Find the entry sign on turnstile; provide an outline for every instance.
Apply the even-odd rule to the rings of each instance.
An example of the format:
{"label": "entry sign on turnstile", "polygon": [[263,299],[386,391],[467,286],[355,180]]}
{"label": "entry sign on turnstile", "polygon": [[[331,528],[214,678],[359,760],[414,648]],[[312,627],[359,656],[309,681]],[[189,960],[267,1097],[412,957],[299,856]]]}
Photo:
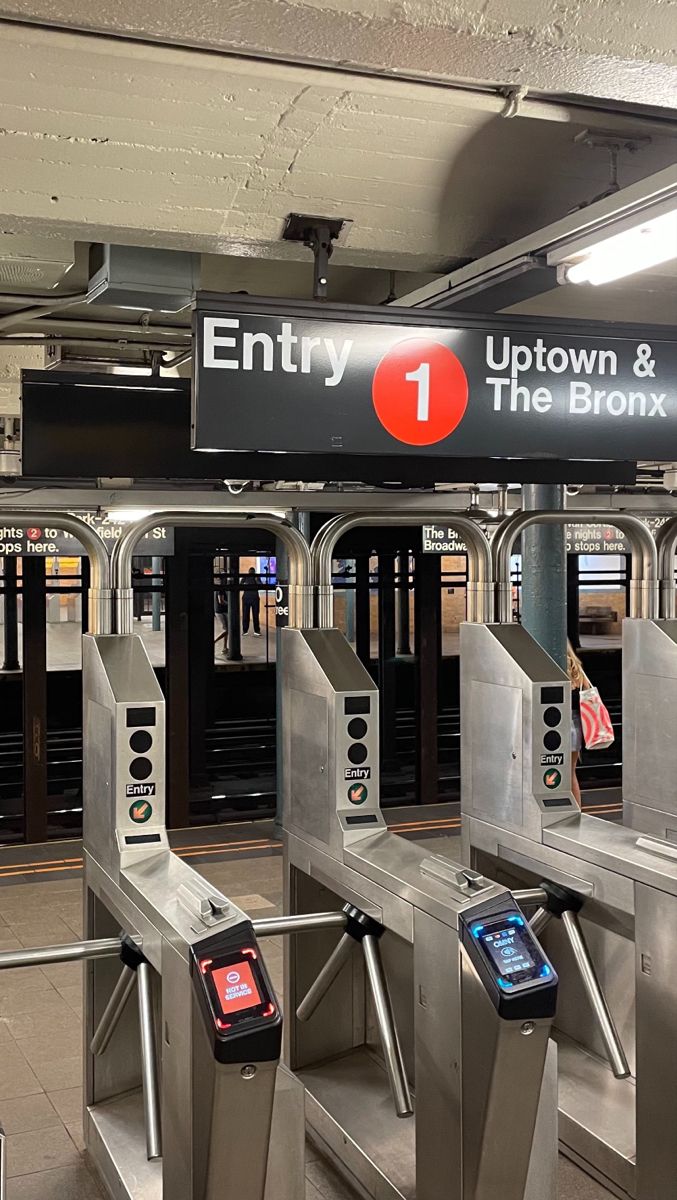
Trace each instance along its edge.
{"label": "entry sign on turnstile", "polygon": [[508,1020],[554,1016],[558,982],[556,973],[530,929],[525,917],[515,908],[498,911],[490,909],[485,913],[461,914],[463,942],[500,1015]]}

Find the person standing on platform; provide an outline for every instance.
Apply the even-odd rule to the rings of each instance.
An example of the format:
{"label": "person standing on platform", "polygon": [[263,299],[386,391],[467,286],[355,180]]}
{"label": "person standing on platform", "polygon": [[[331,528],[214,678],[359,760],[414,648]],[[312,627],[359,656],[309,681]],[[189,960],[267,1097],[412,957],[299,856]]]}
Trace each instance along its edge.
{"label": "person standing on platform", "polygon": [[260,581],[254,567],[250,567],[246,575],[242,577],[241,583],[243,595],[243,634],[249,634],[250,616],[253,624],[253,632],[255,637],[260,637],[260,597],[259,593]]}
{"label": "person standing on platform", "polygon": [[227,579],[225,575],[221,574],[218,580],[218,585],[215,592],[214,606],[216,615],[222,626],[222,633],[215,639],[215,647],[219,642],[223,642],[221,651],[222,655],[226,657],[228,646],[229,622],[229,599],[227,585]]}

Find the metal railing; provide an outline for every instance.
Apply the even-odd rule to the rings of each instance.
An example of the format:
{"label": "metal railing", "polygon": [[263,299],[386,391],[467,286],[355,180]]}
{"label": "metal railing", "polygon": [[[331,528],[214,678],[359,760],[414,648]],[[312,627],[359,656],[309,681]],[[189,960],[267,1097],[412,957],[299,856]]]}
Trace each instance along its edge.
{"label": "metal railing", "polygon": [[673,516],[669,518],[659,529],[656,536],[656,543],[658,555],[659,601],[659,612],[661,617],[674,620],[677,615],[677,606],[675,580],[675,556],[677,549],[677,517]]}
{"label": "metal railing", "polygon": [[32,522],[37,526],[55,528],[71,534],[82,544],[90,562],[90,585],[88,597],[89,629],[92,633],[103,634],[111,632],[111,569],[107,551],[101,538],[84,520],[72,514],[59,510],[45,510],[26,508],[9,508],[1,507],[0,513],[3,523],[27,526]]}
{"label": "metal railing", "polygon": [[518,512],[505,519],[497,529],[491,547],[494,577],[497,595],[497,620],[502,623],[509,623],[513,620],[510,563],[515,541],[525,529],[534,524],[541,523],[562,525],[585,522],[594,523],[606,522],[621,530],[630,539],[632,555],[632,575],[630,583],[630,617],[655,618],[658,610],[658,559],[656,545],[648,528],[639,518],[629,514],[606,510],[549,510],[551,511]]}
{"label": "metal railing", "polygon": [[493,615],[493,590],[491,580],[491,551],[489,541],[475,519],[465,515],[439,513],[385,510],[365,513],[352,513],[339,516],[326,523],[318,532],[311,545],[312,575],[317,591],[317,623],[320,628],[330,628],[333,623],[332,561],[337,543],[343,535],[354,528],[392,526],[422,526],[427,523],[437,524],[442,520],[466,540],[468,558],[467,617],[469,621],[490,621]]}
{"label": "metal railing", "polygon": [[253,528],[274,534],[285,546],[289,562],[289,624],[298,627],[312,626],[312,584],[310,551],[301,533],[286,519],[271,513],[233,513],[232,509],[214,507],[200,510],[159,510],[134,523],[115,545],[111,559],[112,581],[115,594],[116,633],[131,633],[133,628],[132,560],[137,543],[161,521],[163,525],[172,527]]}

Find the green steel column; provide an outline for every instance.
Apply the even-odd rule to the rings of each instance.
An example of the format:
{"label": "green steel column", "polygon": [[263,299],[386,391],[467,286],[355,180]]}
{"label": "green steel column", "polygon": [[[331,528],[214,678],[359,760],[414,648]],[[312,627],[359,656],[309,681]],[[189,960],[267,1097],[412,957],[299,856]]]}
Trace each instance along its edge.
{"label": "green steel column", "polygon": [[[535,524],[522,533],[522,624],[561,668],[566,669],[566,647],[567,631],[566,608],[566,545],[564,525]],[[528,511],[562,510],[564,506],[564,484],[527,484],[522,489],[523,510]]]}

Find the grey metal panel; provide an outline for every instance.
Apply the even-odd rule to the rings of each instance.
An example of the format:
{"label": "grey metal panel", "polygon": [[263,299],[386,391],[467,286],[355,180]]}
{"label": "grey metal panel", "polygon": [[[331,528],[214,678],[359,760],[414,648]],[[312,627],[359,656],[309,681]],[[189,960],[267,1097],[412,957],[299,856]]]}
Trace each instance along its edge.
{"label": "grey metal panel", "polygon": [[639,884],[636,889],[636,983],[637,1005],[637,1193],[641,1200],[663,1200],[677,1191],[677,1140],[674,1135],[677,1107],[677,1057],[675,1053],[675,981],[677,977],[677,898]]}
{"label": "grey metal panel", "polygon": [[147,672],[147,655],[141,639],[135,636],[101,635],[95,638],[97,649],[115,702],[124,702],[157,704],[163,702],[164,697],[154,672]]}
{"label": "grey metal panel", "polygon": [[665,835],[668,827],[677,825],[677,739],[674,734],[677,705],[677,621],[625,620],[623,624],[623,783],[624,817],[626,824],[661,837]]}
{"label": "grey metal panel", "polygon": [[[500,684],[492,685],[473,679],[470,684],[470,719],[473,731],[485,729],[490,748],[485,746],[472,753],[469,769],[469,775],[474,810],[486,820],[523,825],[522,689]],[[496,719],[496,709],[500,709],[500,720]]]}
{"label": "grey metal panel", "polygon": [[328,750],[330,741],[328,701],[325,697],[290,688],[285,697],[285,706],[289,705],[289,718],[292,730],[293,779],[289,807],[289,816],[291,823],[305,829],[307,833],[323,842],[328,842],[330,834],[330,766],[328,758]]}
{"label": "grey metal panel", "polygon": [[416,1128],[417,1182],[421,1197],[442,1197],[446,1200],[463,1200],[463,1137],[475,1135],[476,1130],[464,1130],[461,1092],[463,1071],[474,1069],[470,1063],[465,1063],[462,1052],[461,971],[461,955],[457,937],[451,929],[426,913],[416,909],[414,923],[415,948],[414,967],[416,1046],[415,1072],[417,1124]]}

